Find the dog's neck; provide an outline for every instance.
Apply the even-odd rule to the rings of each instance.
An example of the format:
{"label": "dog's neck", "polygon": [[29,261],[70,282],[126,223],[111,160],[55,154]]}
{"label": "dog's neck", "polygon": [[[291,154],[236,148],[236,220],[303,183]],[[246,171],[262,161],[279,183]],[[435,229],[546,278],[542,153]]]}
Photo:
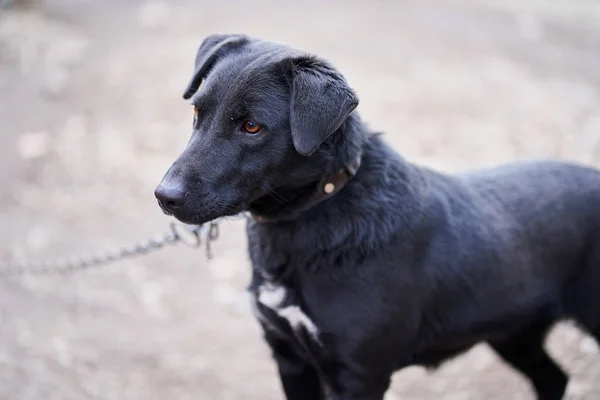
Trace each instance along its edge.
{"label": "dog's neck", "polygon": [[309,183],[297,186],[286,186],[280,187],[257,200],[253,201],[249,209],[251,215],[257,222],[270,224],[280,222],[291,221],[300,217],[304,212],[333,197],[337,194],[353,179],[361,165],[364,144],[367,138],[363,125],[358,115],[355,111],[346,120],[338,130],[328,140],[327,146],[336,152],[333,158],[337,161],[324,171],[320,177]]}
{"label": "dog's neck", "polygon": [[[411,243],[413,235],[420,231],[423,218],[423,202],[427,197],[428,174],[418,167],[407,162],[378,136],[370,136],[362,148],[361,165],[356,174],[336,195],[309,208],[295,219],[270,223],[260,223],[252,218],[248,220],[247,230],[251,257],[254,263],[273,276],[302,268],[309,268],[314,257],[320,257],[319,265],[335,265],[342,258],[358,258],[365,257],[392,240],[396,240],[400,243]],[[269,206],[282,207],[277,199],[270,199]],[[290,192],[281,194],[287,196],[298,191],[289,187]],[[390,208],[397,211],[390,214]]]}
{"label": "dog's neck", "polygon": [[339,169],[330,173],[326,174],[317,182],[298,188],[283,188],[284,194],[280,193],[271,193],[265,196],[254,203],[250,211],[253,218],[260,223],[272,223],[292,220],[299,217],[303,212],[332,197],[338,193],[356,174],[361,164],[361,154],[359,153],[350,163]]}

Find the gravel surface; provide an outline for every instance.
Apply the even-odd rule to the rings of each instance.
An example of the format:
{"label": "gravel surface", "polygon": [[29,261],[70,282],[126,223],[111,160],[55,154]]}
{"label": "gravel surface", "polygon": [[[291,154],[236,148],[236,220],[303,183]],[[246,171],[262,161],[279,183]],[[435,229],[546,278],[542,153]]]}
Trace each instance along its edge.
{"label": "gravel surface", "polygon": [[[91,251],[130,242],[167,229],[168,220],[155,204],[152,192],[171,162],[188,140],[192,108],[180,98],[191,74],[196,48],[206,35],[218,32],[242,32],[295,45],[328,58],[343,71],[360,96],[362,117],[375,129],[385,131],[389,141],[409,159],[450,172],[524,158],[547,157],[575,160],[600,167],[600,0],[494,1],[315,1],[294,2],[254,1],[7,0],[0,2],[0,258],[39,258]],[[244,289],[250,277],[242,220],[224,223],[213,261],[207,262],[202,251],[179,246],[148,256],[68,276],[0,278],[0,400],[171,399],[282,399],[275,368],[250,312]],[[525,380],[501,362],[486,346],[479,346],[433,373],[412,367],[396,374],[388,399],[532,399],[532,393]],[[600,399],[600,353],[597,343],[565,323],[554,330],[547,345],[553,355],[572,376],[568,399]]]}

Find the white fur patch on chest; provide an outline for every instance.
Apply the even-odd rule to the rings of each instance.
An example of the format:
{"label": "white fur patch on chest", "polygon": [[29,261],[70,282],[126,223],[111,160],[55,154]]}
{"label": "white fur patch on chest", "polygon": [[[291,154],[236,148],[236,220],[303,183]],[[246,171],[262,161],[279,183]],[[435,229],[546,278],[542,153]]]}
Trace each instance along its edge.
{"label": "white fur patch on chest", "polygon": [[[306,315],[298,305],[293,304],[283,305],[286,298],[286,290],[283,286],[270,283],[265,283],[259,287],[256,301],[273,310],[282,318],[286,319],[292,328],[292,329],[297,330],[303,327],[314,339],[318,341],[318,329],[311,319]],[[264,322],[264,317],[259,316]]]}

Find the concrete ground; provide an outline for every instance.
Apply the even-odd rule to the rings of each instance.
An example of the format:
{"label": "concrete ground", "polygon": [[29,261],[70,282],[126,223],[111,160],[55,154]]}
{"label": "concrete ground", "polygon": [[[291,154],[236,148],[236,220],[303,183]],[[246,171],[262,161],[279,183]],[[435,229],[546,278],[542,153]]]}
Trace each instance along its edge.
{"label": "concrete ground", "polygon": [[[152,192],[165,170],[188,140],[192,108],[180,98],[190,76],[196,48],[206,35],[217,32],[242,32],[289,43],[326,57],[341,69],[360,95],[362,116],[375,129],[384,130],[389,141],[410,160],[448,171],[484,166],[521,158],[550,157],[574,160],[600,167],[600,0],[470,1],[268,1],[18,0],[0,13],[0,259],[39,258],[92,251],[127,243],[167,229],[168,220],[156,206]],[[282,399],[275,370],[243,293],[250,274],[242,220],[223,224],[212,262],[207,262],[202,251],[178,246],[155,254],[67,276],[0,278],[0,400],[169,399]],[[389,399],[532,399],[532,393],[525,380],[503,364],[486,346],[479,346],[431,374],[415,367],[396,373]],[[568,399],[600,399],[600,354],[597,344],[566,323],[553,332],[548,345],[552,354],[573,377]]]}

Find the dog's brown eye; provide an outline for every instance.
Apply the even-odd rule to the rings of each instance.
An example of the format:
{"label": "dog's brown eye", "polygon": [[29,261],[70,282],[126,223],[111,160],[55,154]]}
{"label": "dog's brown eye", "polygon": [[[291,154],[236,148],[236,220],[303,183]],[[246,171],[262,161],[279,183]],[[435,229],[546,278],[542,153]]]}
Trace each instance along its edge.
{"label": "dog's brown eye", "polygon": [[243,130],[246,132],[250,134],[254,134],[258,133],[261,129],[261,125],[256,123],[252,121],[246,121],[243,126]]}
{"label": "dog's brown eye", "polygon": [[198,116],[198,111],[197,107],[194,106],[194,115],[197,116]]}

